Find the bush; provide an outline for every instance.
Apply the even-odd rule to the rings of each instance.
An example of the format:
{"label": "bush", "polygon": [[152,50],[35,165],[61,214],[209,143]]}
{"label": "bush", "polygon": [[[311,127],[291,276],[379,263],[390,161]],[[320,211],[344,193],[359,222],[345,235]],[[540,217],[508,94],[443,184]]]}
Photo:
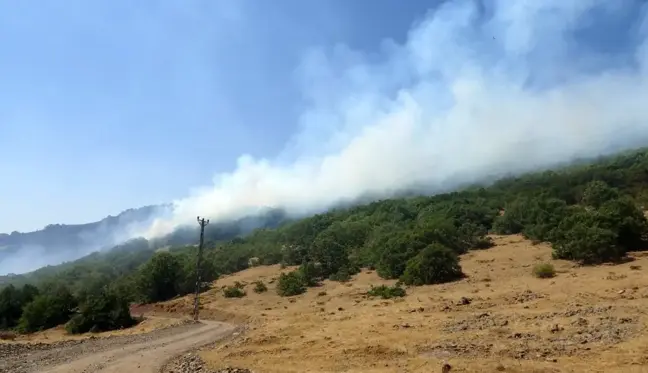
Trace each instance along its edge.
{"label": "bush", "polygon": [[491,237],[484,236],[486,237],[482,237],[475,239],[474,243],[472,248],[476,250],[481,250],[490,248],[494,246],[495,246],[495,244]]}
{"label": "bush", "polygon": [[386,286],[387,285],[374,286],[372,285],[371,289],[367,293],[367,295],[376,297],[380,297],[383,299],[390,299],[396,297],[405,297],[406,293],[405,289],[397,285],[392,287]]}
{"label": "bush", "polygon": [[116,330],[131,327],[137,323],[130,313],[128,301],[123,297],[115,293],[103,290],[105,291],[98,294],[89,296],[83,301],[79,307],[79,313],[74,316],[66,325],[66,330],[71,334],[76,334],[88,332],[98,332]]}
{"label": "bush", "polygon": [[36,296],[33,301],[25,306],[19,321],[18,329],[22,332],[30,333],[54,327],[67,322],[70,318],[76,305],[76,301],[72,295],[66,287],[60,286],[49,289],[48,293]]}
{"label": "bush", "polygon": [[564,259],[576,261],[586,264],[595,264],[608,261],[619,261],[625,254],[625,249],[618,244],[618,233],[610,227],[602,214],[594,210],[577,207],[571,209],[570,215],[562,221],[555,231],[553,246],[553,257],[557,259]]}
{"label": "bush", "polygon": [[402,282],[407,285],[418,285],[443,283],[459,279],[463,277],[462,270],[457,255],[451,250],[439,244],[433,244],[427,247],[416,256],[410,259],[407,263],[405,271],[401,278]]}
{"label": "bush", "polygon": [[534,266],[533,271],[533,275],[538,278],[550,278],[554,277],[556,273],[553,265],[549,263],[542,263]]}
{"label": "bush", "polygon": [[241,287],[237,286],[227,286],[223,291],[224,297],[229,298],[239,298],[243,297],[247,294],[246,293]]}
{"label": "bush", "polygon": [[597,208],[604,204],[604,203],[608,201],[613,200],[619,197],[619,193],[617,189],[611,187],[606,183],[602,181],[597,180],[590,182],[586,185],[582,195],[581,201],[584,205],[588,205]]}
{"label": "bush", "polygon": [[263,293],[267,291],[268,289],[266,285],[261,281],[256,281],[255,283],[254,292],[257,293]]}
{"label": "bush", "polygon": [[139,272],[137,283],[137,287],[144,301],[149,302],[165,301],[175,297],[181,291],[181,285],[185,275],[182,271],[182,265],[178,257],[168,252],[158,252],[150,260],[143,265]]}
{"label": "bush", "polygon": [[31,285],[24,285],[21,290],[10,284],[2,289],[0,292],[0,330],[14,328],[18,323],[21,316],[23,307],[34,299],[39,294],[38,289]]}
{"label": "bush", "polygon": [[349,270],[345,267],[343,267],[335,273],[329,276],[329,280],[333,281],[342,282],[346,282],[350,280],[351,278],[351,274]]}
{"label": "bush", "polygon": [[304,282],[307,287],[313,287],[318,286],[322,278],[321,266],[318,265],[312,262],[306,262],[300,266],[298,270]]}
{"label": "bush", "polygon": [[292,296],[301,294],[306,291],[306,282],[304,279],[302,274],[298,271],[294,271],[287,274],[283,273],[280,275],[277,286],[277,294],[281,296]]}

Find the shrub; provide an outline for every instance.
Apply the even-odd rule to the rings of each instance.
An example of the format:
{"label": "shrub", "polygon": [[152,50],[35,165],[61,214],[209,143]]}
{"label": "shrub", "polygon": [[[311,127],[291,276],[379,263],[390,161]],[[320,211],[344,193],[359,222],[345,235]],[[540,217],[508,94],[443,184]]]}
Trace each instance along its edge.
{"label": "shrub", "polygon": [[47,293],[36,296],[33,301],[29,303],[24,307],[23,312],[19,321],[18,329],[22,332],[29,333],[46,329],[66,323],[70,318],[76,305],[76,301],[72,295],[66,287],[60,286],[49,289]]}
{"label": "shrub", "polygon": [[178,257],[168,252],[158,252],[147,262],[140,268],[137,280],[137,287],[144,301],[149,302],[165,301],[175,297],[179,292],[183,277],[182,265]]}
{"label": "shrub", "polygon": [[247,294],[246,293],[241,287],[235,286],[227,286],[223,291],[224,297],[229,298],[239,298],[243,297]]}
{"label": "shrub", "polygon": [[304,279],[302,274],[298,271],[294,271],[286,274],[284,272],[280,275],[277,286],[277,291],[278,295],[283,296],[292,296],[301,294],[306,291],[306,283]]}
{"label": "shrub", "polygon": [[486,237],[480,237],[474,240],[473,246],[472,248],[476,250],[481,250],[490,248],[494,246],[495,246],[495,244],[491,237],[484,236]]}
{"label": "shrub", "polygon": [[457,255],[450,249],[438,244],[432,244],[427,247],[417,255],[409,260],[404,273],[401,278],[402,282],[407,285],[418,285],[443,283],[459,279],[463,276],[462,270]]}
{"label": "shrub", "polygon": [[19,289],[10,284],[2,289],[0,292],[0,330],[14,328],[18,323],[21,316],[23,307],[34,299],[39,293],[38,289],[33,286],[28,284]]}
{"label": "shrub", "polygon": [[383,299],[390,299],[396,297],[405,297],[406,293],[405,289],[397,285],[392,287],[386,286],[387,285],[374,286],[372,285],[371,289],[367,293],[367,295],[376,297],[380,297]]}
{"label": "shrub", "polygon": [[533,275],[538,278],[551,278],[555,276],[555,269],[553,265],[549,263],[542,263],[535,265],[533,269]]}
{"label": "shrub", "polygon": [[263,293],[267,291],[268,289],[266,285],[261,281],[256,281],[255,283],[254,292],[257,293]]}
{"label": "shrub", "polygon": [[350,280],[351,278],[351,274],[347,267],[343,267],[335,273],[330,275],[329,278],[331,281],[346,282]]}
{"label": "shrub", "polygon": [[595,222],[589,221],[585,219],[581,220],[580,212],[562,222],[558,230],[559,235],[556,241],[553,245],[553,257],[557,259],[564,259],[576,261],[586,264],[594,264],[609,261],[619,261],[625,254],[625,249],[617,244],[618,236],[614,231],[600,226]]}
{"label": "shrub", "polygon": [[307,287],[314,287],[319,285],[322,275],[321,266],[318,265],[312,262],[306,262],[300,266],[298,270],[304,282]]}
{"label": "shrub", "polygon": [[130,314],[128,301],[123,297],[113,292],[103,291],[101,293],[89,296],[79,305],[79,313],[74,316],[66,325],[66,330],[71,334],[76,334],[88,332],[97,332],[121,329],[130,327],[138,323]]}
{"label": "shrub", "polygon": [[600,180],[596,180],[588,183],[585,187],[581,198],[581,202],[586,205],[588,205],[597,208],[604,204],[604,203],[608,201],[613,200],[619,197],[619,193],[617,189],[611,187],[606,183]]}

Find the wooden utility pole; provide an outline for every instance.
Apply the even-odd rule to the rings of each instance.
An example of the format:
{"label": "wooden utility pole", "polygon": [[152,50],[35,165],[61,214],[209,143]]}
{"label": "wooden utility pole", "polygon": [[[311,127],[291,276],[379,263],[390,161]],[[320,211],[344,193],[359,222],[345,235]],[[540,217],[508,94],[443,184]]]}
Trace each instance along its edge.
{"label": "wooden utility pole", "polygon": [[200,226],[200,238],[198,250],[196,269],[196,284],[195,291],[194,308],[194,312],[193,317],[196,322],[199,318],[199,298],[201,287],[201,266],[203,250],[204,238],[204,230],[206,225],[209,224],[209,220],[207,220],[198,216],[197,220]]}

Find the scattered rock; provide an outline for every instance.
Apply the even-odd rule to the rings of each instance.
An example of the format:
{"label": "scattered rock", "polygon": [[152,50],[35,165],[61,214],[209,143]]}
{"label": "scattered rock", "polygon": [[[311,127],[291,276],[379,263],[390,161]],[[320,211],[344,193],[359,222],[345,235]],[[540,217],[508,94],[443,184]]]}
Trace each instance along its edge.
{"label": "scattered rock", "polygon": [[606,277],[607,280],[618,280],[627,278],[627,275],[623,274],[619,275],[615,274],[617,273],[611,272]]}
{"label": "scattered rock", "polygon": [[458,305],[467,305],[471,304],[472,300],[469,298],[465,297],[461,297],[461,298],[458,303]]}
{"label": "scattered rock", "polygon": [[519,294],[517,294],[507,299],[510,304],[523,303],[529,302],[537,299],[541,299],[544,298],[544,295],[535,293],[528,289],[523,292]]}
{"label": "scattered rock", "polygon": [[564,330],[565,329],[557,324],[555,324],[550,328],[550,332],[552,333],[556,333],[560,332]]}
{"label": "scattered rock", "polygon": [[427,346],[418,346],[419,354],[425,357],[443,358],[452,357],[473,357],[487,355],[491,354],[493,346],[493,343],[483,344],[478,344],[455,341],[447,341]]}
{"label": "scattered rock", "polygon": [[[144,334],[111,336],[90,338],[83,340],[71,340],[48,343],[0,343],[0,372],[23,373],[42,371],[42,368],[68,362],[75,357],[97,353],[112,349],[116,347],[134,343],[144,343],[174,335],[194,327],[197,323],[192,320],[183,320],[173,325]],[[93,369],[102,369],[102,362],[93,365]]]}
{"label": "scattered rock", "polygon": [[228,367],[214,371],[208,368],[202,359],[197,355],[193,353],[188,353],[176,359],[166,367],[165,371],[169,373],[198,373],[196,372],[205,373],[254,373],[250,370],[244,368]]}
{"label": "scattered rock", "polygon": [[509,316],[493,315],[487,312],[478,314],[462,319],[454,319],[444,324],[443,330],[447,332],[457,332],[473,330],[484,330],[497,327],[503,327],[509,325]]}
{"label": "scattered rock", "polygon": [[215,372],[216,373],[254,373],[250,370],[245,368],[241,368],[227,367],[229,368],[222,369]]}
{"label": "scattered rock", "polygon": [[583,327],[588,325],[588,320],[584,318],[580,317],[579,317],[571,323],[573,324],[571,325],[579,326]]}

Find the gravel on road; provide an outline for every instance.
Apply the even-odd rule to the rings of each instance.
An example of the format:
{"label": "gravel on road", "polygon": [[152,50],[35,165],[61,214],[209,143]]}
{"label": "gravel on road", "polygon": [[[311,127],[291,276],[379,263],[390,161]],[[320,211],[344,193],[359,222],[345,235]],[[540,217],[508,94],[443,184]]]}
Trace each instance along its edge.
{"label": "gravel on road", "polygon": [[131,372],[156,373],[171,359],[186,352],[217,341],[232,334],[236,329],[234,325],[212,321],[194,322],[188,320],[180,325],[151,332],[146,334],[87,339],[79,341],[66,341],[51,343],[0,343],[0,373],[88,373]]}

